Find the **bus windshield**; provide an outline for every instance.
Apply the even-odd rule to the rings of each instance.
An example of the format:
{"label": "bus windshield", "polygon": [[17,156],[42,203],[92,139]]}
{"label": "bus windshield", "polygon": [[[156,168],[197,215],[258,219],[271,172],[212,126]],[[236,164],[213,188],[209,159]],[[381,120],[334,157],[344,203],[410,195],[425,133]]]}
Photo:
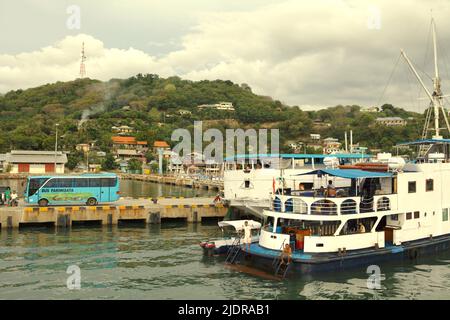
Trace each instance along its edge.
{"label": "bus windshield", "polygon": [[45,178],[30,178],[28,182],[28,192],[27,196],[31,196],[35,194],[39,189],[49,178],[47,177]]}

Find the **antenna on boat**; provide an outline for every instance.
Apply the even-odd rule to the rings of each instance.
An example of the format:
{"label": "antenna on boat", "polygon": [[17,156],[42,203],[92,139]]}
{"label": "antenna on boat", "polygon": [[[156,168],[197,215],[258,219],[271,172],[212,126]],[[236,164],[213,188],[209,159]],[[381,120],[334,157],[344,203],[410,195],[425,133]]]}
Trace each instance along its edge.
{"label": "antenna on boat", "polygon": [[[433,80],[433,92],[431,93],[427,88],[411,62],[404,51],[401,49],[401,54],[407,63],[413,73],[424,90],[431,102],[434,112],[434,128],[435,134],[431,137],[434,139],[441,139],[443,138],[440,131],[442,129],[446,129],[450,134],[450,125],[446,114],[443,106],[442,99],[443,97],[441,89],[441,81],[439,75],[439,71],[437,59],[437,48],[436,31],[434,19],[432,17],[431,21],[433,41],[434,60],[434,64],[435,74]],[[428,129],[429,121],[429,116],[427,113],[427,120],[425,121],[425,125],[422,138],[426,139]],[[440,128],[439,124],[440,112],[442,112],[445,123],[447,128]]]}

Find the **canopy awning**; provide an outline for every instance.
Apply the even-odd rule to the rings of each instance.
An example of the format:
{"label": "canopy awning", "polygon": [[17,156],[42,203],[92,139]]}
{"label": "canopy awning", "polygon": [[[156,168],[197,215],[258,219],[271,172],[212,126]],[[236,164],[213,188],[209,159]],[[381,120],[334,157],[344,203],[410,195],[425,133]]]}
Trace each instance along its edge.
{"label": "canopy awning", "polygon": [[307,175],[326,175],[333,176],[350,179],[365,178],[383,178],[392,177],[394,174],[387,172],[377,172],[355,169],[323,169],[319,170],[315,170],[305,173],[297,174],[294,176]]}
{"label": "canopy awning", "polygon": [[397,146],[405,146],[414,145],[433,144],[450,144],[450,139],[420,139],[422,140],[418,140],[409,142],[405,142],[397,144]]}
{"label": "canopy awning", "polygon": [[237,230],[235,231],[239,231],[243,229],[245,225],[245,222],[248,221],[248,225],[253,229],[260,229],[261,227],[261,223],[253,220],[233,220],[229,221],[221,221],[217,224],[222,228],[226,226],[231,226]]}

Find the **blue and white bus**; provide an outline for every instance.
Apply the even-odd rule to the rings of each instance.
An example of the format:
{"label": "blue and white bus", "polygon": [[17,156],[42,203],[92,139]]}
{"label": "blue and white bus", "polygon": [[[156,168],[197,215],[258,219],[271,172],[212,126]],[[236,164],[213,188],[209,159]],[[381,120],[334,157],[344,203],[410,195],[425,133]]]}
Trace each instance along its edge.
{"label": "blue and white bus", "polygon": [[101,203],[117,201],[120,197],[119,180],[116,174],[103,173],[105,174],[88,174],[60,176],[32,176],[28,177],[25,192],[25,202],[32,204],[37,204],[44,207],[50,205],[62,205],[85,204],[89,206],[93,206]]}

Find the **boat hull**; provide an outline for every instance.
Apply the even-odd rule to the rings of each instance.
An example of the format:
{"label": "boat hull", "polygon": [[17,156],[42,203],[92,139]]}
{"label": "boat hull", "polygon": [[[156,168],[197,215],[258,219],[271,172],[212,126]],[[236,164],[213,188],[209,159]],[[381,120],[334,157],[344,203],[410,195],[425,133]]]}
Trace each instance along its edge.
{"label": "boat hull", "polygon": [[[367,268],[369,266],[386,262],[406,260],[413,261],[425,256],[430,256],[450,249],[450,234],[436,238],[423,240],[424,239],[406,243],[400,246],[395,246],[379,249],[371,248],[373,249],[360,250],[343,255],[333,254],[315,254],[311,255],[303,254],[302,258],[293,257],[292,262],[287,272],[286,276],[292,276],[296,274],[329,272],[361,267]],[[261,250],[253,245],[249,252],[242,250],[239,258],[241,263],[260,269],[273,272],[275,271],[274,260],[279,253],[272,250]],[[274,254],[268,251],[276,252]]]}

